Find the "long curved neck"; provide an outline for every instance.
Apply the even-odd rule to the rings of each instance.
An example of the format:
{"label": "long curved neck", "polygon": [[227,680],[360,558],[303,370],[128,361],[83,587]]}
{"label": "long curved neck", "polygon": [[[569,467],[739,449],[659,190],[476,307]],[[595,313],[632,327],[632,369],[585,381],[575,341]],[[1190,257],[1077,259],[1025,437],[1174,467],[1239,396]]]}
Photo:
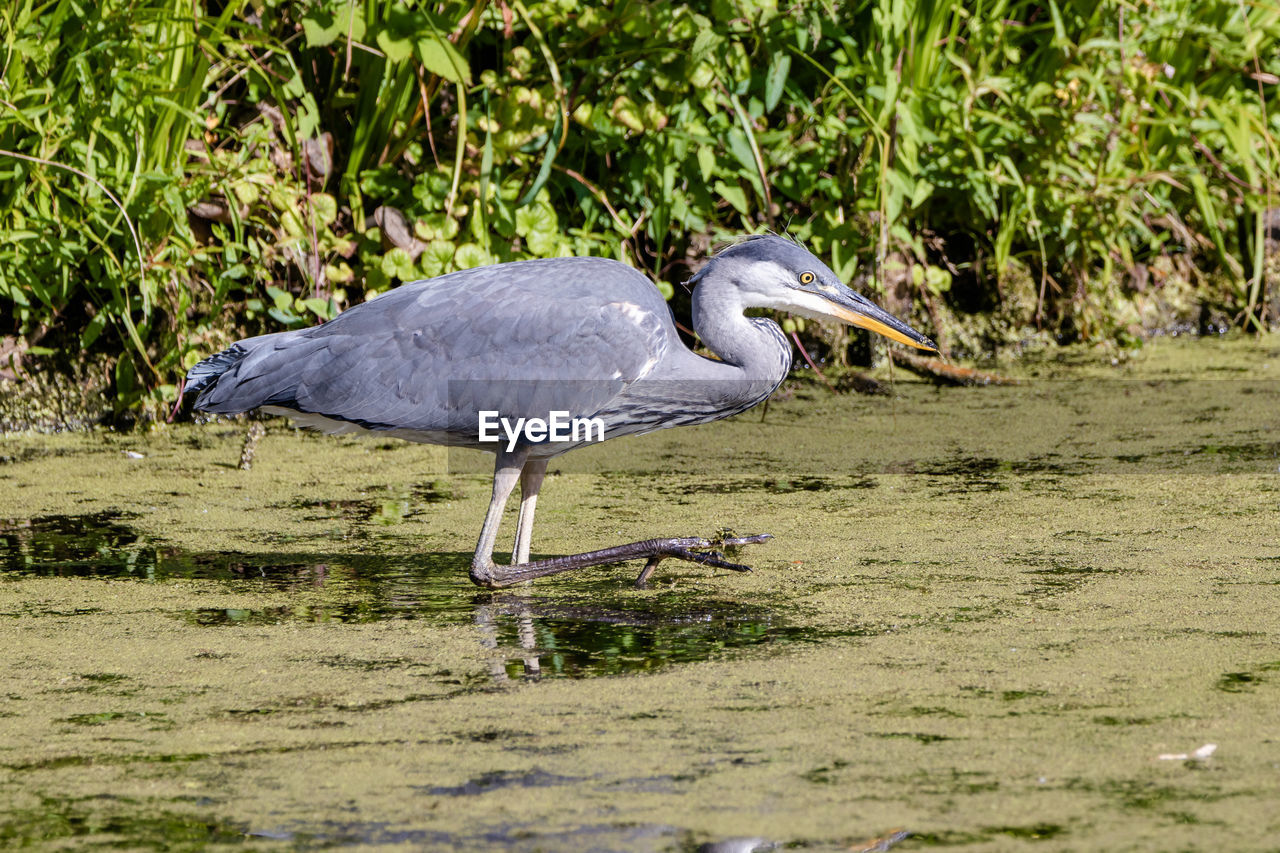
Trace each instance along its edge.
{"label": "long curved neck", "polygon": [[791,350],[780,328],[771,320],[760,318],[748,318],[742,313],[747,306],[742,299],[742,291],[728,277],[706,275],[697,283],[692,296],[692,315],[694,328],[701,339],[724,363],[739,368],[744,379],[767,379],[776,385],[784,378],[791,365]]}

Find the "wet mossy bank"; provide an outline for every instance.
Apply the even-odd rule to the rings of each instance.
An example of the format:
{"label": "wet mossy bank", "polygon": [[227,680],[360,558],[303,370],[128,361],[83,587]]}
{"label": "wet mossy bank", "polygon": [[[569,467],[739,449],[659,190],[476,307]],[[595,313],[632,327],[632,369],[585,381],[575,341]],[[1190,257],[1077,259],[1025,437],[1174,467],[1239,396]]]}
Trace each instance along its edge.
{"label": "wet mossy bank", "polygon": [[[118,840],[128,846],[391,844],[456,849],[678,849],[743,835],[838,850],[900,828],[913,833],[894,849],[1267,849],[1280,832],[1272,807],[1280,791],[1275,709],[1280,695],[1280,348],[1275,341],[1165,342],[1115,364],[1087,353],[1023,368],[1023,386],[943,390],[898,375],[893,398],[834,397],[805,391],[727,423],[657,434],[565,458],[543,491],[535,552],[560,553],[659,535],[770,531],[778,538],[743,555],[758,570],[742,576],[664,562],[649,591],[628,588],[638,564],[549,579],[510,593],[486,594],[466,582],[466,567],[488,496],[487,457],[451,456],[434,448],[270,430],[250,472],[237,470],[243,429],[227,423],[124,436],[100,433],[5,437],[1,441],[0,642],[7,651],[0,695],[0,839],[52,846]],[[1159,759],[1209,743],[1219,747],[1207,761]]]}

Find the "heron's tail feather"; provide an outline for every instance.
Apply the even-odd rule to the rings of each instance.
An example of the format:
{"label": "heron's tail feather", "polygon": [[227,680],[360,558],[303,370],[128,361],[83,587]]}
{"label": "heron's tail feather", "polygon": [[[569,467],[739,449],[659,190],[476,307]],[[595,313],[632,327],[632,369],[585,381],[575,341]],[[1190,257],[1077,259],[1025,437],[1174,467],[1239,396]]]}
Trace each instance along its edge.
{"label": "heron's tail feather", "polygon": [[282,349],[298,343],[296,332],[282,332],[243,340],[193,366],[186,375],[185,393],[198,392],[194,407],[198,410],[226,414],[238,413],[291,398],[297,375],[275,355]]}
{"label": "heron's tail feather", "polygon": [[249,352],[238,342],[225,350],[203,360],[191,368],[187,373],[185,379],[184,393],[202,392],[213,383],[225,372],[244,358]]}

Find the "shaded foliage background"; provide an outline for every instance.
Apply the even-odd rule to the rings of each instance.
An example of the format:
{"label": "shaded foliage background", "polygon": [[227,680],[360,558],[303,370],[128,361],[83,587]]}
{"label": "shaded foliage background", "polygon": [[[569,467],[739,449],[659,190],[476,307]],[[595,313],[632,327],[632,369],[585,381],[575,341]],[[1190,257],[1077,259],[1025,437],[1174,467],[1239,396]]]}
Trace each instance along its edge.
{"label": "shaded foliage background", "polygon": [[[268,0],[19,0],[0,15],[0,350],[8,377],[87,365],[120,411],[162,412],[186,367],[242,335],[313,323],[399,283],[490,262],[568,254],[615,256],[652,272],[669,296],[715,239],[767,228],[794,233],[844,277],[913,318],[959,355],[1051,339],[1133,341],[1167,324],[1268,326],[1277,322],[1280,279],[1270,248],[1277,194],[1280,4],[1237,0],[1138,2],[885,0],[781,6],[769,1],[658,2],[333,0],[291,3]],[[788,323],[829,359],[847,359],[848,334]]]}

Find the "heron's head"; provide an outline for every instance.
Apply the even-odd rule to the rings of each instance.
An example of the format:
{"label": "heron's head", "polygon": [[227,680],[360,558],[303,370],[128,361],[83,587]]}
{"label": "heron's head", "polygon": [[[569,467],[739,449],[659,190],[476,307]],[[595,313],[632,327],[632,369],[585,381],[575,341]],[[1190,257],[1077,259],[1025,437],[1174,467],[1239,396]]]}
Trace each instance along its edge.
{"label": "heron's head", "polygon": [[923,350],[937,352],[937,346],[929,339],[843,284],[826,265],[801,245],[780,236],[766,235],[750,238],[729,247],[717,255],[694,279],[722,278],[732,281],[740,291],[743,305],[775,309],[818,320],[834,320],[878,333],[892,340]]}

